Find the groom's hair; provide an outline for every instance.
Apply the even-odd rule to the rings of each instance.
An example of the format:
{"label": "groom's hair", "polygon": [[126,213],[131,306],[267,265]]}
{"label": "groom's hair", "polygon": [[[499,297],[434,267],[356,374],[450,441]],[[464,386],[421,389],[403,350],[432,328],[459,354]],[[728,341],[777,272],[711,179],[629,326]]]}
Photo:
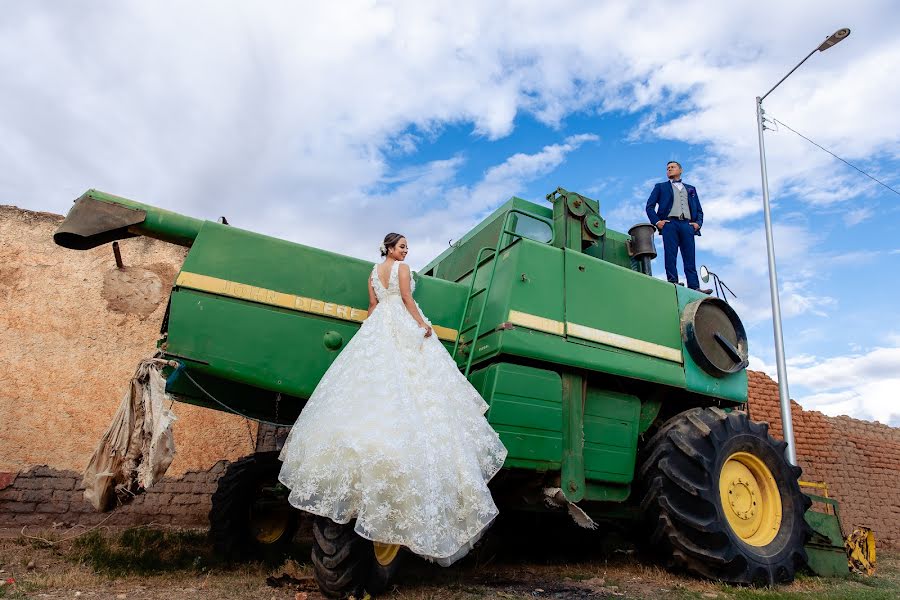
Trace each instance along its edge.
{"label": "groom's hair", "polygon": [[395,247],[400,240],[406,236],[396,233],[388,233],[385,237],[383,241],[383,246],[385,250],[381,252],[381,257],[387,256],[388,251]]}

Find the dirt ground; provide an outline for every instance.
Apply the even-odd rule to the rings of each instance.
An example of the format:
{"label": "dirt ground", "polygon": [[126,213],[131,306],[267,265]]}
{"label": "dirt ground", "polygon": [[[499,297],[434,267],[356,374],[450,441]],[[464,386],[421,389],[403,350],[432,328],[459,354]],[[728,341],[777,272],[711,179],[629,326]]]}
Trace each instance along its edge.
{"label": "dirt ground", "polygon": [[[153,599],[195,598],[201,600],[257,598],[263,600],[320,600],[309,563],[309,540],[298,539],[290,553],[295,559],[278,564],[225,565],[214,561],[203,531],[144,528],[121,531],[63,529],[7,531],[0,538],[0,598]],[[597,543],[597,536],[586,544],[584,535],[566,530],[556,534],[498,539],[451,568],[442,568],[408,556],[395,588],[386,597],[395,600],[418,599],[449,600],[548,598],[569,600],[602,598],[741,599],[747,598],[810,599],[892,599],[900,597],[900,553],[880,553],[878,573],[872,577],[853,576],[847,579],[825,579],[803,574],[792,585],[771,589],[738,588],[669,573],[638,556],[620,539],[610,543]]]}

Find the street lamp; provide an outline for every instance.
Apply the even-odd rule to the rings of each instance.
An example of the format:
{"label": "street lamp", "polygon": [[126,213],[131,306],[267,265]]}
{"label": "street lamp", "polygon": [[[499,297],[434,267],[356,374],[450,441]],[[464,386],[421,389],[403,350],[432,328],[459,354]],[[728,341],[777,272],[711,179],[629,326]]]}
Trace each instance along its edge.
{"label": "street lamp", "polygon": [[787,444],[786,457],[790,464],[797,465],[797,459],[795,446],[783,341],[780,303],[778,290],[767,176],[763,133],[765,129],[762,101],[817,51],[823,52],[849,36],[850,28],[843,28],[838,30],[812,51],[761,97],[756,97],[756,105],[765,226],[767,249],[769,280],[772,309],[780,406],[784,438]]}

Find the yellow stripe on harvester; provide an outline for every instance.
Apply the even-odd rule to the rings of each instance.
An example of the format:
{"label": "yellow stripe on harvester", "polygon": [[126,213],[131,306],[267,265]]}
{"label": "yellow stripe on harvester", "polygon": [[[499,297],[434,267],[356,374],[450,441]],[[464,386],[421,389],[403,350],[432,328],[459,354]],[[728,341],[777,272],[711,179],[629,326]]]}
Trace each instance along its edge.
{"label": "yellow stripe on harvester", "polygon": [[[182,271],[175,282],[177,286],[219,295],[311,314],[323,315],[347,321],[358,322],[364,321],[368,315],[368,311],[318,299],[305,297],[200,274]],[[456,329],[433,325],[433,330],[441,340],[455,341],[457,334]]]}
{"label": "yellow stripe on harvester", "polygon": [[654,343],[570,322],[559,321],[526,313],[520,311],[510,310],[508,318],[508,323],[560,336],[570,336],[674,362],[681,364],[683,360],[681,351]]}

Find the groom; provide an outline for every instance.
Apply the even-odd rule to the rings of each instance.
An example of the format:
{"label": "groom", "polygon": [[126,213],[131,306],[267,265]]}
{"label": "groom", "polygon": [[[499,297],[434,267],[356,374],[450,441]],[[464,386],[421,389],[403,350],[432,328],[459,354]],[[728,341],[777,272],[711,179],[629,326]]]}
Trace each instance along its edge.
{"label": "groom", "polygon": [[677,284],[678,278],[676,258],[680,249],[688,287],[710,295],[711,289],[700,289],[695,262],[695,236],[701,236],[700,231],[703,221],[703,213],[695,187],[681,182],[682,167],[677,161],[669,161],[666,166],[668,181],[656,184],[646,204],[646,212],[651,223],[655,225],[663,238],[666,276],[668,281]]}

